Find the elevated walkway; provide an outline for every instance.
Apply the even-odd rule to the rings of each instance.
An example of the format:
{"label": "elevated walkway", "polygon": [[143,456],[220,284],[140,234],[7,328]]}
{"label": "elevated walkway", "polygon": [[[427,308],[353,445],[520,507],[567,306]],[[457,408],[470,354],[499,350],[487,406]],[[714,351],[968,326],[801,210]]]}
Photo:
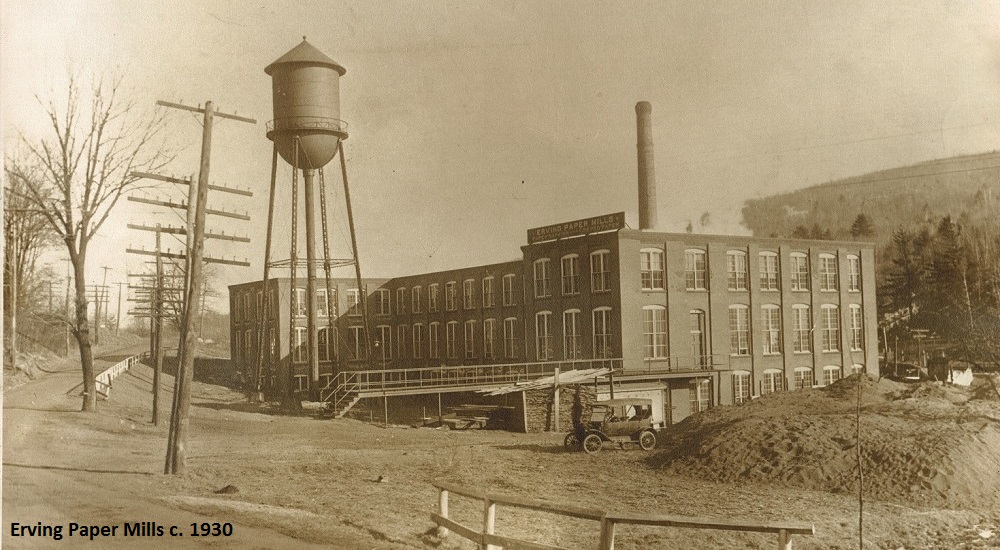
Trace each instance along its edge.
{"label": "elevated walkway", "polygon": [[330,416],[341,418],[362,398],[416,395],[438,393],[467,392],[497,389],[554,375],[557,370],[561,373],[576,370],[603,368],[621,370],[622,358],[609,359],[480,365],[448,366],[421,368],[354,371],[339,372],[327,386],[320,390],[320,399],[325,405]]}
{"label": "elevated walkway", "polygon": [[355,371],[343,371],[334,376],[328,385],[320,390],[320,401],[324,403],[328,416],[342,418],[361,398],[390,397],[427,394],[497,390],[552,376],[558,370],[561,374],[573,371],[604,369],[614,372],[615,379],[642,379],[679,377],[710,373],[729,369],[728,356],[674,357],[645,362],[640,366],[626,369],[621,358],[482,365],[470,365]]}

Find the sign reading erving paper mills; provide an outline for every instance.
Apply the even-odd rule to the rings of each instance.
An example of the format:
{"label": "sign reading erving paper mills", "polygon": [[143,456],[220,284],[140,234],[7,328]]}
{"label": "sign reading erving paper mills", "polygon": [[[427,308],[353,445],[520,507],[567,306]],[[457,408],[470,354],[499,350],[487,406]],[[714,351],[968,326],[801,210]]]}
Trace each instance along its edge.
{"label": "sign reading erving paper mills", "polygon": [[625,216],[624,212],[610,214],[537,228],[527,229],[527,244],[533,244],[539,242],[589,234],[606,231],[618,230],[625,227]]}

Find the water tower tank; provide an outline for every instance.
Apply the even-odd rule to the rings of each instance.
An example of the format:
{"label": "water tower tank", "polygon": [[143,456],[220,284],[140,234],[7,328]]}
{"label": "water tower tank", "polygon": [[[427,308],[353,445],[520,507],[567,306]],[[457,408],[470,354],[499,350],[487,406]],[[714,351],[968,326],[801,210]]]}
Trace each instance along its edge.
{"label": "water tower tank", "polygon": [[[339,88],[339,77],[346,73],[346,69],[335,62],[306,41],[304,36],[301,43],[264,69],[265,73],[272,77],[274,119],[267,126],[267,137],[275,143],[279,153],[286,162],[298,169],[311,170],[323,167],[335,156],[340,140],[347,138],[347,124],[340,119]],[[298,161],[294,157],[293,144],[295,135],[299,137]]]}

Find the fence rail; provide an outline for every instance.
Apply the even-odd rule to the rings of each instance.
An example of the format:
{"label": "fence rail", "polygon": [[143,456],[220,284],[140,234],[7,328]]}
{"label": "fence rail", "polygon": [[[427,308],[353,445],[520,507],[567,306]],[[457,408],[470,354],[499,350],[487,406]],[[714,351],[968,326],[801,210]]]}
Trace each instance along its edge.
{"label": "fence rail", "polygon": [[[445,482],[436,482],[432,485],[439,490],[439,511],[431,514],[431,519],[438,527],[438,536],[444,538],[451,532],[478,544],[481,549],[493,550],[500,548],[534,550],[567,550],[562,547],[521,540],[495,534],[497,505],[501,505],[538,511],[582,519],[593,520],[600,522],[600,535],[599,550],[615,550],[615,527],[620,524],[739,531],[777,534],[779,550],[792,550],[792,535],[815,535],[815,528],[813,524],[797,522],[761,522],[729,519],[725,520],[683,516],[648,514],[619,514],[597,509],[563,506],[539,500],[491,494]],[[462,524],[449,518],[449,492],[484,502],[483,531]]]}
{"label": "fence rail", "polygon": [[141,361],[148,356],[148,351],[140,354],[129,357],[107,369],[95,377],[98,395],[102,396],[106,399],[110,398],[110,393],[112,385],[112,381],[130,368],[136,363]]}

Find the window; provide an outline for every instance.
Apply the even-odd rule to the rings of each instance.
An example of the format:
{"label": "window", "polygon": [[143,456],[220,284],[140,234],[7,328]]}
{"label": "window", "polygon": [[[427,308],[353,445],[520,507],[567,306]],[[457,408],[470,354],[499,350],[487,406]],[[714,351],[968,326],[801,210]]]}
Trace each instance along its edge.
{"label": "window", "polygon": [[731,355],[737,355],[744,356],[750,354],[749,330],[749,311],[747,306],[743,305],[735,305],[729,307],[729,325],[731,336],[731,347],[730,351]]}
{"label": "window", "polygon": [[727,255],[728,289],[734,291],[743,291],[748,289],[747,283],[748,279],[747,272],[748,268],[747,263],[747,253],[740,251],[729,251]]}
{"label": "window", "polygon": [[693,310],[689,312],[690,320],[691,354],[695,365],[700,368],[704,368],[708,367],[710,358],[707,354],[705,312],[701,310]]}
{"label": "window", "polygon": [[[306,327],[295,327],[295,331],[294,346],[292,356],[292,361],[295,363],[301,363],[306,361],[307,356]],[[249,346],[249,342],[245,341],[245,345]]]}
{"label": "window", "polygon": [[376,314],[386,316],[391,314],[390,293],[389,289],[376,289],[378,309]]}
{"label": "window", "polygon": [[446,328],[446,354],[448,358],[457,358],[457,321],[452,321],[447,323]]}
{"label": "window", "polygon": [[564,359],[578,359],[583,355],[580,346],[579,310],[574,309],[565,311],[563,315]]}
{"label": "window", "polygon": [[590,256],[591,266],[591,274],[592,292],[605,292],[610,290],[610,252],[606,250],[601,250],[592,253]]}
{"label": "window", "polygon": [[778,290],[778,259],[777,254],[770,252],[763,252],[759,254],[760,274],[760,282],[761,290],[768,291]]}
{"label": "window", "polygon": [[550,260],[546,258],[534,261],[534,294],[536,298],[544,298],[550,296],[549,285],[549,266]]}
{"label": "window", "polygon": [[813,370],[809,367],[796,367],[794,371],[794,377],[795,389],[804,389],[811,388],[814,383]]}
{"label": "window", "polygon": [[862,306],[852,303],[849,307],[849,343],[851,351],[862,351],[864,347],[863,322],[863,317]]}
{"label": "window", "polygon": [[483,357],[486,359],[495,359],[495,342],[496,320],[491,318],[483,321]]}
{"label": "window", "polygon": [[840,331],[839,310],[837,306],[828,304],[821,306],[820,317],[820,327],[822,339],[822,350],[825,352],[833,352],[839,350]]}
{"label": "window", "polygon": [[609,358],[613,357],[611,346],[611,321],[610,317],[611,311],[609,307],[603,307],[593,310],[594,350],[594,358]]}
{"label": "window", "polygon": [[561,267],[562,295],[574,295],[579,293],[579,286],[578,282],[579,276],[579,257],[576,255],[569,255],[561,258]]}
{"label": "window", "polygon": [[352,360],[360,360],[364,358],[364,328],[361,326],[350,326],[348,332],[348,345]]}
{"label": "window", "polygon": [[812,323],[809,306],[802,304],[796,304],[792,306],[792,340],[794,353],[808,353],[812,352],[811,341]]}
{"label": "window", "polygon": [[516,358],[516,339],[517,341],[516,325],[517,319],[512,317],[504,320],[504,354],[506,358]]}
{"label": "window", "polygon": [[502,281],[503,305],[506,306],[510,306],[515,305],[514,292],[514,283],[515,275],[511,274],[503,275]]}
{"label": "window", "polygon": [[[325,289],[316,289],[316,299],[317,317],[324,318],[328,317],[329,311],[329,303],[327,299],[327,293]],[[260,308],[258,308],[259,313]]]}
{"label": "window", "polygon": [[855,364],[851,366],[851,374],[861,374],[865,372],[865,366],[861,364]]}
{"label": "window", "polygon": [[397,328],[396,351],[396,357],[401,359],[407,357],[406,351],[407,349],[407,343],[409,328],[407,325],[399,325]]}
{"label": "window", "polygon": [[689,388],[690,404],[690,411],[692,414],[705,411],[711,406],[711,387],[710,380],[706,379],[699,379],[697,380],[691,380]]}
{"label": "window", "polygon": [[439,284],[435,283],[429,285],[428,294],[428,311],[433,313],[439,311]]}
{"label": "window", "polygon": [[[244,301],[244,316],[245,320],[250,320],[252,315],[251,304],[251,292],[248,292],[243,295]],[[304,305],[302,305],[303,311],[302,315],[305,315],[304,289],[299,289],[303,294],[303,299],[299,302]]]}
{"label": "window", "polygon": [[347,298],[348,314],[352,316],[361,316],[360,305],[360,294],[359,289],[347,289]]}
{"label": "window", "polygon": [[640,265],[642,290],[660,290],[664,289],[664,268],[663,251],[659,249],[644,249],[640,251]]}
{"label": "window", "polygon": [[333,358],[330,334],[330,327],[322,327],[317,330],[318,350],[318,361],[324,362],[329,361]]}
{"label": "window", "polygon": [[235,334],[236,339],[234,348],[235,354],[235,360],[240,361],[242,353],[242,332],[236,329]]}
{"label": "window", "polygon": [[847,290],[850,292],[860,292],[860,260],[858,256],[851,255],[847,257],[848,263],[848,286]]}
{"label": "window", "polygon": [[735,404],[740,404],[750,400],[750,392],[751,386],[750,377],[750,373],[746,371],[733,371],[733,399]]}
{"label": "window", "polygon": [[842,375],[842,370],[840,366],[832,365],[830,366],[825,366],[823,370],[824,370],[824,385],[830,385],[836,382],[841,379]]}
{"label": "window", "polygon": [[250,358],[256,356],[252,352],[253,347],[252,346],[253,343],[251,339],[251,332],[248,328],[244,334],[245,357]]}
{"label": "window", "polygon": [[429,345],[429,358],[434,359],[440,358],[439,341],[439,327],[440,323],[436,322],[432,322],[429,326],[429,337],[428,341]]}
{"label": "window", "polygon": [[308,376],[303,374],[294,375],[296,382],[296,392],[303,392],[308,390],[309,383]]}
{"label": "window", "polygon": [[475,309],[474,296],[474,289],[475,279],[468,279],[463,282],[463,306],[465,310]]}
{"label": "window", "polygon": [[551,337],[550,326],[551,312],[545,311],[536,314],[536,348],[537,360],[544,361],[551,359],[553,355]]}
{"label": "window", "polygon": [[377,328],[378,340],[375,342],[378,344],[379,350],[378,354],[380,359],[384,362],[388,360],[392,359],[392,330],[390,325],[379,325]]}
{"label": "window", "polygon": [[764,395],[783,390],[783,378],[782,371],[778,369],[767,369],[762,372],[761,389],[761,395]]}
{"label": "window", "polygon": [[469,320],[465,322],[465,358],[470,359],[475,357],[475,336],[476,326],[475,328],[476,320]]}
{"label": "window", "polygon": [[666,323],[666,309],[662,306],[649,305],[643,307],[643,312],[644,320],[643,324],[644,340],[644,357],[648,359],[667,358]]}
{"label": "window", "polygon": [[396,291],[396,315],[404,315],[407,313],[406,300],[406,288],[398,288]]}
{"label": "window", "polygon": [[423,324],[417,323],[412,326],[412,333],[411,346],[413,354],[413,358],[418,359],[423,358]]}
{"label": "window", "polygon": [[[275,290],[271,288],[268,292],[269,308],[270,311],[269,316],[271,319],[276,318],[277,314],[278,303],[275,297]],[[335,298],[332,302],[336,304]],[[334,297],[336,297],[336,290],[335,292]]]}
{"label": "window", "polygon": [[411,299],[412,313],[417,314],[421,312],[422,292],[422,286],[414,286],[411,290]]}
{"label": "window", "polygon": [[[305,295],[305,288],[296,288],[294,293],[292,308],[295,317],[302,317],[306,316],[307,310]],[[249,307],[246,307],[246,313],[249,317]]]}
{"label": "window", "polygon": [[835,291],[838,289],[837,280],[837,262],[836,257],[830,254],[821,254],[819,258],[820,291]]}
{"label": "window", "polygon": [[780,310],[777,305],[763,305],[761,312],[761,321],[763,349],[763,354],[780,354],[782,350],[781,347],[781,329]]}
{"label": "window", "polygon": [[495,307],[494,288],[494,277],[487,277],[482,280],[482,299],[484,308]]}
{"label": "window", "polygon": [[259,319],[263,318],[263,291],[258,291],[256,298],[256,317]]}
{"label": "window", "polygon": [[706,290],[706,255],[704,251],[700,250],[687,250],[685,253],[685,282],[687,290]]}
{"label": "window", "polygon": [[796,291],[808,291],[810,287],[809,280],[809,270],[808,259],[806,255],[802,253],[791,253],[790,258],[791,286],[791,290]]}
{"label": "window", "polygon": [[456,281],[450,281],[446,283],[445,296],[445,307],[447,311],[455,311],[457,307],[456,305],[457,285]]}
{"label": "window", "polygon": [[[271,356],[272,362],[276,361],[277,357],[278,350],[277,341],[275,334],[275,328],[269,329],[269,335]],[[336,345],[337,339],[335,338],[333,339],[334,347],[334,353],[336,353]]]}

